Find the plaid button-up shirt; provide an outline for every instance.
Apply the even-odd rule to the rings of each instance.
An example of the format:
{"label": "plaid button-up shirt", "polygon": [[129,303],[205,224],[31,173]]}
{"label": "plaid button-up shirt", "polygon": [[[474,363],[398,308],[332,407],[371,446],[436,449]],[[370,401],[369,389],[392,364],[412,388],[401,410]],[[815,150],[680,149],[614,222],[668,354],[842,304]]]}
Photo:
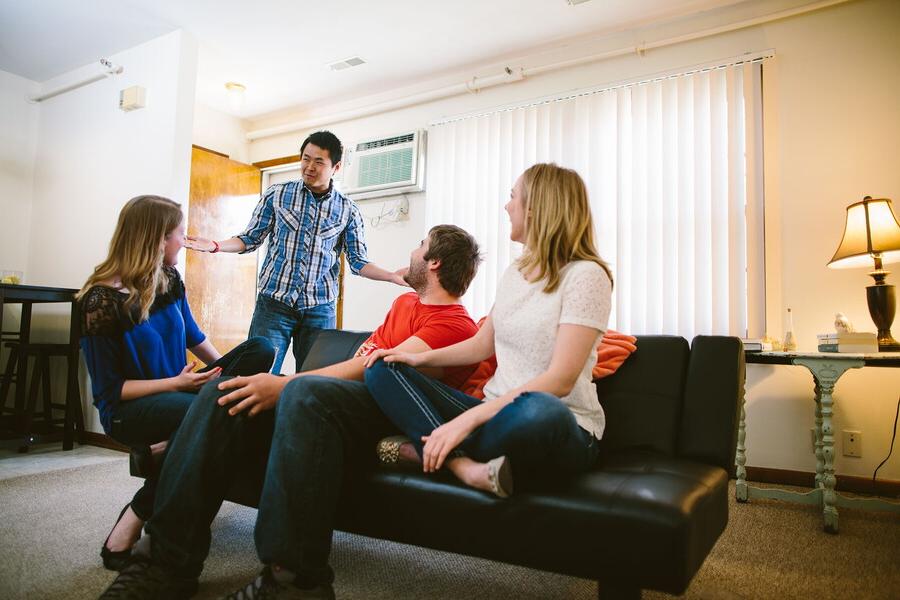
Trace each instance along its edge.
{"label": "plaid button-up shirt", "polygon": [[328,195],[318,201],[301,180],[272,185],[261,198],[245,231],[237,236],[246,246],[245,252],[255,251],[267,239],[268,247],[259,278],[259,293],[298,309],[309,308],[334,301],[338,293],[339,258],[342,251],[346,251],[350,270],[356,275],[368,263],[363,221],[357,205],[332,187]]}

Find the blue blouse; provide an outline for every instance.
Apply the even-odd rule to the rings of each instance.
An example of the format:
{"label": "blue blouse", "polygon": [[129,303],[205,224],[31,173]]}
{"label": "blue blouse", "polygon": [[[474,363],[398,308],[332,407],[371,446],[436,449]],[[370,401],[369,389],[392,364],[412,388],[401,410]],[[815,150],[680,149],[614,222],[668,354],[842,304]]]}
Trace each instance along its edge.
{"label": "blue blouse", "polygon": [[82,318],[82,337],[80,343],[91,379],[94,403],[98,410],[103,428],[109,435],[114,409],[120,401],[123,384],[127,380],[148,380],[178,376],[187,363],[186,350],[203,342],[206,337],[194,321],[186,297],[184,284],[175,268],[165,267],[164,272],[169,281],[169,291],[157,296],[150,310],[148,319],[139,322],[139,308],[125,306],[126,294],[104,285],[94,285],[79,299]]}

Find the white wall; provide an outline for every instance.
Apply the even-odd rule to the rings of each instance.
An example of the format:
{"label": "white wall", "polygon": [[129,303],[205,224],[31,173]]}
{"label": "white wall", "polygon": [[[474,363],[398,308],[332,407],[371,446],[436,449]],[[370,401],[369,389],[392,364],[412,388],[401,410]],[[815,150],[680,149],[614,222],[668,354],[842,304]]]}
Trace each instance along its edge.
{"label": "white wall", "polygon": [[[34,169],[33,215],[28,244],[27,280],[31,284],[80,288],[97,263],[104,260],[119,211],[127,200],[139,194],[160,194],[186,205],[189,191],[191,142],[197,59],[197,43],[189,36],[176,31],[108,58],[125,67],[122,75],[100,81],[40,103],[40,120]],[[47,306],[36,312],[32,330],[36,339],[64,340],[68,330],[68,314],[59,307]],[[118,109],[119,89],[141,85],[147,89],[147,108],[128,112]],[[42,89],[50,90],[97,72],[92,64],[43,83]],[[86,423],[90,430],[101,431],[87,385],[82,381]]]}
{"label": "white wall", "polygon": [[26,102],[26,96],[36,93],[39,88],[37,83],[10,73],[0,71],[0,212],[4,234],[0,238],[0,270],[26,271],[28,255],[29,226],[32,210],[33,181],[39,112],[38,105]]}
{"label": "white wall", "polygon": [[246,138],[245,121],[214,109],[197,101],[194,110],[192,143],[210,150],[227,155],[230,159],[245,163],[249,163],[249,143]]}
{"label": "white wall", "polygon": [[[0,237],[0,271],[21,271],[27,283],[29,275],[27,270],[30,226],[32,213],[34,165],[39,117],[39,107],[26,101],[26,97],[37,92],[40,87],[37,83],[10,73],[0,71],[0,226],[2,230]],[[7,331],[18,331],[20,310],[18,306],[10,305],[4,312],[2,330]],[[2,352],[1,365],[5,365],[6,353]]]}
{"label": "white wall", "polygon": [[[346,142],[368,136],[427,126],[432,120],[576,89],[611,83],[774,47],[777,61],[766,68],[765,84],[769,100],[766,185],[769,216],[767,248],[769,255],[769,333],[782,336],[784,309],[792,306],[800,349],[815,349],[815,334],[831,329],[834,312],[843,311],[862,329],[872,329],[863,288],[868,282],[864,270],[834,271],[825,267],[840,239],[845,206],[867,194],[892,198],[900,205],[900,172],[896,167],[900,134],[900,72],[896,57],[900,56],[900,3],[890,0],[860,0],[791,18],[698,40],[538,76],[520,83],[327,126]],[[809,430],[813,423],[812,381],[801,367],[748,367],[748,465],[814,472]],[[855,429],[863,431],[863,457],[841,457],[839,434],[835,464],[836,473],[867,477],[888,452],[894,410],[900,393],[900,374],[891,369],[870,369],[846,374],[837,387],[834,430]],[[730,7],[658,27],[575,44],[541,58],[541,63],[652,41],[776,11],[802,2],[771,0]],[[385,268],[400,266],[423,234],[425,193],[411,196],[411,219],[367,234],[371,257]],[[370,328],[380,322],[397,289],[351,276],[346,284],[345,328]],[[249,147],[252,162],[294,154],[306,131],[257,140]],[[354,101],[250,124],[252,130],[334,112],[353,106]],[[895,456],[879,473],[880,478],[900,480],[900,458]],[[498,73],[496,68],[445,77],[433,86],[463,81],[472,75]],[[381,201],[362,203],[365,214],[377,214]],[[355,104],[375,102],[380,98],[364,98]]]}

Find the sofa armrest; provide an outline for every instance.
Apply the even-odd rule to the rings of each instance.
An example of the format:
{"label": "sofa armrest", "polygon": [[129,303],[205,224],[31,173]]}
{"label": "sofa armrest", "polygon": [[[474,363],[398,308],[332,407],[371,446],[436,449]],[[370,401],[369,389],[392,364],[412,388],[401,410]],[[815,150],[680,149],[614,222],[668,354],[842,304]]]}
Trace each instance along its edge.
{"label": "sofa armrest", "polygon": [[362,343],[370,336],[372,332],[329,329],[325,329],[318,332],[308,354],[299,371],[307,371],[317,369],[350,359]]}

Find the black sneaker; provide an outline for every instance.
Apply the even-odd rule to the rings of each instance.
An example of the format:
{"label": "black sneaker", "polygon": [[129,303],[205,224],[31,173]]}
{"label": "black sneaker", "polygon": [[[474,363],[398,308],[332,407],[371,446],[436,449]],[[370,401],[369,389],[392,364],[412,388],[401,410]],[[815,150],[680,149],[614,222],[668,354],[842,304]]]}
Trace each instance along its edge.
{"label": "black sneaker", "polygon": [[333,589],[330,585],[321,585],[311,589],[302,589],[290,584],[280,583],[273,575],[270,567],[266,566],[259,575],[251,583],[227,596],[222,597],[222,600],[266,600],[270,599],[287,600],[335,600]]}
{"label": "black sneaker", "polygon": [[197,592],[198,583],[196,579],[187,579],[175,577],[142,555],[134,555],[130,564],[123,569],[112,583],[99,598],[110,600],[166,600],[173,599],[178,600],[190,598]]}

